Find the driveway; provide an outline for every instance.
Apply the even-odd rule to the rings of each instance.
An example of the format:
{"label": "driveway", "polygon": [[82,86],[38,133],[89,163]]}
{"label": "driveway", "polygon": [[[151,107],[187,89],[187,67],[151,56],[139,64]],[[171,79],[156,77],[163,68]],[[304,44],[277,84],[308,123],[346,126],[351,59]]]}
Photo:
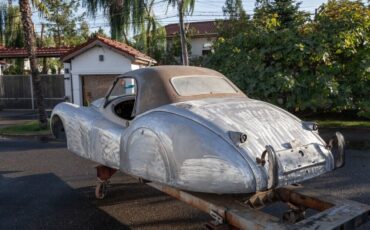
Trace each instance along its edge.
{"label": "driveway", "polygon": [[[17,140],[0,138],[0,229],[200,229],[204,223],[210,220],[209,216],[146,185],[138,184],[136,180],[126,175],[119,173],[112,178],[112,186],[108,195],[105,200],[96,200],[94,196],[94,188],[96,181],[94,163],[75,156],[66,149],[63,143],[53,142],[45,143],[33,140]],[[315,187],[319,192],[331,194],[339,198],[352,199],[370,205],[370,152],[353,150],[347,152],[347,165],[341,169],[306,182],[305,186]],[[370,229],[370,222],[360,229]]]}

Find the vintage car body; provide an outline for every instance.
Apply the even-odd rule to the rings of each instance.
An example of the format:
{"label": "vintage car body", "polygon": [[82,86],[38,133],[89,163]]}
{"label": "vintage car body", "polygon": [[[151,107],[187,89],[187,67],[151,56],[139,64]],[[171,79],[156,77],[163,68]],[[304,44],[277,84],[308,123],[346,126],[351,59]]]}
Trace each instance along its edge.
{"label": "vintage car body", "polygon": [[[178,188],[191,191],[223,194],[228,193],[252,193],[309,179],[342,166],[344,162],[344,140],[339,132],[329,145],[322,140],[318,134],[317,127],[314,123],[304,122],[291,114],[273,105],[261,101],[250,99],[225,77],[216,71],[197,67],[169,66],[160,66],[141,69],[129,72],[116,79],[135,79],[136,94],[109,99],[115,84],[106,97],[93,102],[89,107],[82,107],[69,103],[61,103],[54,108],[51,119],[53,133],[58,137],[66,136],[68,149],[78,155],[104,165],[147,180],[166,184]],[[191,90],[212,81],[218,83],[222,78],[222,89],[216,92],[187,95],[180,95],[174,87],[174,78],[179,76],[182,78],[191,77],[196,81],[206,79],[205,83],[188,86],[186,78],[178,87]],[[122,116],[117,108],[129,108],[130,116]],[[127,105],[129,100],[135,105]],[[226,83],[235,91],[227,88]]]}

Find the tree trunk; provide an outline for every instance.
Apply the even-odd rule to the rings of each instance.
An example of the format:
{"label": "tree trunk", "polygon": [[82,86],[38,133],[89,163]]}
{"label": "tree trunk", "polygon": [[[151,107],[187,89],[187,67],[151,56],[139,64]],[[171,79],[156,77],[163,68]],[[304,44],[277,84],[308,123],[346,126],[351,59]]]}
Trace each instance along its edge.
{"label": "tree trunk", "polygon": [[145,34],[146,38],[145,44],[144,48],[145,46],[145,51],[148,56],[152,56],[151,50],[153,49],[150,49],[151,45],[151,24],[149,20],[148,19],[146,31],[146,36]]}
{"label": "tree trunk", "polygon": [[[122,33],[124,40],[124,41],[127,45],[131,45],[130,41],[129,40],[125,31],[124,29],[122,32]],[[118,40],[122,37],[120,36],[119,35],[119,39],[116,40]]]}
{"label": "tree trunk", "polygon": [[[39,47],[41,48],[44,47],[44,34],[45,24],[42,23],[41,26],[41,30],[40,43]],[[47,68],[47,58],[45,57],[43,57],[42,62],[42,72],[43,74],[47,74],[48,69]]]}
{"label": "tree trunk", "polygon": [[188,64],[189,66],[188,54],[186,38],[183,18],[184,14],[183,7],[183,0],[178,0],[179,19],[180,37],[181,46],[182,54],[182,64],[187,66]]}
{"label": "tree trunk", "polygon": [[28,0],[19,0],[19,3],[21,14],[22,23],[25,35],[25,45],[29,56],[31,72],[33,89],[35,95],[37,108],[38,109],[40,125],[43,129],[47,127],[47,115],[45,109],[43,94],[41,86],[41,78],[38,73],[38,68],[36,56],[36,38],[34,30],[33,23],[31,18],[32,14],[30,4]]}
{"label": "tree trunk", "polygon": [[58,24],[57,29],[57,41],[58,41],[56,45],[59,49],[61,46],[61,32]]}

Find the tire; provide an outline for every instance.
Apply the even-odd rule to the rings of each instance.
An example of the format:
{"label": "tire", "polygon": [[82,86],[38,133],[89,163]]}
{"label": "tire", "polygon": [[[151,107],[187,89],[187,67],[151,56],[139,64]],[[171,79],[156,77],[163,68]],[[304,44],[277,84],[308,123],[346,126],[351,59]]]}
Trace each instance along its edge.
{"label": "tire", "polygon": [[63,123],[59,117],[58,116],[54,116],[52,119],[52,132],[54,136],[56,139],[61,141],[66,142],[66,135]]}

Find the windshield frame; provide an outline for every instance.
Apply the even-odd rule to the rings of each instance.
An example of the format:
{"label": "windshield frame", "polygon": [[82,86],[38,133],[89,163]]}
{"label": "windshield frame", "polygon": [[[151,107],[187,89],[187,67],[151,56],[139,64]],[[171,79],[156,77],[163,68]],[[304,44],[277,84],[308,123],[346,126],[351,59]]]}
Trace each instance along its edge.
{"label": "windshield frame", "polygon": [[[117,76],[112,85],[106,94],[104,98],[105,98],[105,100],[103,108],[106,108],[107,105],[118,98],[121,98],[127,96],[135,96],[135,101],[137,98],[138,92],[138,88],[137,81],[134,77],[128,76]],[[136,93],[133,95],[125,95],[119,96],[110,100],[109,99],[110,96],[119,80],[123,80],[121,79],[134,79],[135,83],[135,85]]]}

